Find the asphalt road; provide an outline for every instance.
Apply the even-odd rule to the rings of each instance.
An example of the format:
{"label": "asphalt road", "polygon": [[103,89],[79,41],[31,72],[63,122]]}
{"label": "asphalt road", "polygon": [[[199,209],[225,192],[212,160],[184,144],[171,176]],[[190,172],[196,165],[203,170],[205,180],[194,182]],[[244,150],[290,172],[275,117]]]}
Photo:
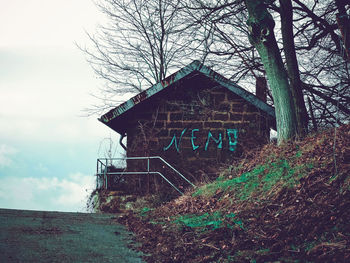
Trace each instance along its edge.
{"label": "asphalt road", "polygon": [[123,263],[127,263],[142,262],[140,253],[131,250],[127,246],[131,241],[132,234],[126,231],[125,227],[117,224],[113,222],[114,214],[98,214],[76,213],[55,212],[0,209],[0,262],[36,262],[34,263],[65,262],[91,262],[106,263],[110,262]]}

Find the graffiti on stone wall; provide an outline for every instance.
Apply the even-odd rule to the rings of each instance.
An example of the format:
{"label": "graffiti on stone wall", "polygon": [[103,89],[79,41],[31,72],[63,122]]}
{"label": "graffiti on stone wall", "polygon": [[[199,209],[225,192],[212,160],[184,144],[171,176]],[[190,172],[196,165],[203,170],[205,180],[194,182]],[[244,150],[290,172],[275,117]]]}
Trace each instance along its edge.
{"label": "graffiti on stone wall", "polygon": [[[236,148],[238,140],[238,130],[236,129],[226,129],[227,136],[228,140],[228,150],[232,152],[236,150]],[[208,131],[206,142],[204,146],[204,150],[207,151],[210,144],[212,142],[216,144],[218,149],[222,149],[223,148],[223,144],[222,133],[219,133],[218,137],[214,136],[211,131]],[[169,150],[173,145],[178,153],[179,151],[180,153],[180,148],[182,139],[188,128],[184,128],[186,129],[183,129],[179,137],[177,138],[175,132],[168,146],[164,147],[163,150],[165,151]],[[197,138],[196,133],[199,132],[199,129],[192,129],[191,132],[191,136],[190,138],[193,151],[196,151],[201,145],[196,144],[196,140]]]}
{"label": "graffiti on stone wall", "polygon": [[177,140],[176,135],[175,133],[172,139],[167,147],[163,147],[165,148],[162,150],[167,151],[174,143],[175,150],[176,148],[177,152],[181,151],[179,150],[182,138],[185,133],[187,129],[186,127],[181,133],[181,134],[178,141]]}

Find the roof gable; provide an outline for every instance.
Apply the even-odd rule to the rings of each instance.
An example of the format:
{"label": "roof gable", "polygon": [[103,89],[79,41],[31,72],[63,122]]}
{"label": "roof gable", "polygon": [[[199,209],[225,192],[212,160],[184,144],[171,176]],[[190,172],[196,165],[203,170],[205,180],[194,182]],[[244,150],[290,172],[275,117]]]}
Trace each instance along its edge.
{"label": "roof gable", "polygon": [[251,93],[219,74],[208,67],[196,60],[191,63],[185,67],[166,78],[160,82],[147,89],[103,115],[99,119],[100,121],[109,126],[108,123],[122,115],[131,109],[136,105],[146,100],[180,80],[183,79],[190,74],[194,72],[198,72],[216,82],[247,101],[252,104],[259,109],[267,113],[270,117],[275,118],[275,111],[273,107],[267,104]]}

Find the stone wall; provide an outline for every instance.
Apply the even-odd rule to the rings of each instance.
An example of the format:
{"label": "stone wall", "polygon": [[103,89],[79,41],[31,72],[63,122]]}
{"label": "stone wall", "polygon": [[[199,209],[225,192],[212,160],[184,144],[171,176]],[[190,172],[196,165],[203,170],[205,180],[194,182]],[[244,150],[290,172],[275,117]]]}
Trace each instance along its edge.
{"label": "stone wall", "polygon": [[[164,157],[170,163],[183,172],[193,180],[201,180],[205,177],[215,177],[219,164],[232,162],[233,158],[238,158],[245,152],[269,141],[269,126],[266,114],[225,88],[215,85],[209,81],[192,80],[177,85],[161,92],[137,105],[127,115],[127,156],[150,156],[155,155]],[[145,166],[145,161],[139,161],[137,165],[135,161],[128,163],[129,167]]]}

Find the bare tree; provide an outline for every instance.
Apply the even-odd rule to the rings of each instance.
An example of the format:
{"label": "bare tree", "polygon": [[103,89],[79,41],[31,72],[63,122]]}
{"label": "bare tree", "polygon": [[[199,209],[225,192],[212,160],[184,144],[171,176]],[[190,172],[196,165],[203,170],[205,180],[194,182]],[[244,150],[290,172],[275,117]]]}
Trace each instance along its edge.
{"label": "bare tree", "polygon": [[[302,137],[309,126],[308,119],[310,119],[313,127],[332,125],[349,120],[350,93],[349,88],[349,71],[346,59],[346,35],[342,37],[336,18],[340,15],[350,11],[348,1],[338,0],[338,7],[332,0],[320,1],[279,0],[281,1],[252,1],[252,4],[261,4],[272,17],[275,25],[274,30],[279,51],[282,55],[283,63],[287,71],[287,80],[291,90],[296,110],[297,134]],[[241,0],[234,1],[224,0],[209,1],[199,0],[192,0],[188,7],[195,23],[201,23],[212,28],[212,44],[208,47],[207,61],[211,62],[215,68],[226,75],[230,74],[234,81],[239,82],[254,83],[257,76],[262,75],[268,75],[261,59],[248,40],[248,35],[252,35],[245,23],[248,19],[248,10]],[[308,100],[308,108],[305,107],[305,100]]]}
{"label": "bare tree", "polygon": [[180,67],[190,60],[189,56],[192,49],[187,48],[191,45],[191,40],[183,35],[185,24],[179,16],[181,0],[102,0],[95,3],[110,21],[105,25],[101,25],[95,34],[87,33],[93,46],[81,48],[85,53],[96,74],[104,80],[106,84],[101,93],[103,101],[102,105],[98,105],[95,110],[99,111],[115,106],[119,96],[126,93],[135,94],[162,80],[169,72]]}
{"label": "bare tree", "polygon": [[[268,75],[266,62],[249,40],[252,36],[252,29],[246,23],[249,17],[249,12],[244,0],[119,0],[99,0],[98,5],[110,20],[109,24],[100,27],[98,33],[90,36],[94,48],[84,48],[96,73],[107,81],[103,93],[105,101],[97,109],[103,110],[116,105],[115,97],[125,93],[136,93],[159,81],[174,70],[194,59],[199,59],[206,64],[245,87],[249,87],[259,77]],[[307,1],[293,0],[285,0],[273,1],[261,0],[251,2],[259,2],[265,9],[264,13],[270,15],[275,26],[264,32],[270,34],[274,33],[276,39],[275,52],[279,52],[282,60],[278,67],[285,68],[286,74],[283,78],[290,92],[296,117],[291,118],[295,124],[295,134],[303,136],[308,126],[315,128],[349,121],[350,109],[350,74],[347,61],[349,34],[346,24],[349,19],[349,4],[344,0]],[[269,102],[279,108],[273,86],[270,82]],[[268,44],[267,37],[261,41]]]}
{"label": "bare tree", "polygon": [[293,9],[295,14],[294,27],[297,29],[294,36],[296,43],[296,51],[299,58],[299,64],[300,74],[304,91],[307,97],[309,115],[312,120],[313,128],[321,127],[338,124],[349,120],[350,112],[350,92],[349,88],[350,84],[350,73],[346,59],[345,44],[342,39],[342,34],[337,22],[338,13],[339,11],[334,1],[304,1],[294,0],[294,5]]}

